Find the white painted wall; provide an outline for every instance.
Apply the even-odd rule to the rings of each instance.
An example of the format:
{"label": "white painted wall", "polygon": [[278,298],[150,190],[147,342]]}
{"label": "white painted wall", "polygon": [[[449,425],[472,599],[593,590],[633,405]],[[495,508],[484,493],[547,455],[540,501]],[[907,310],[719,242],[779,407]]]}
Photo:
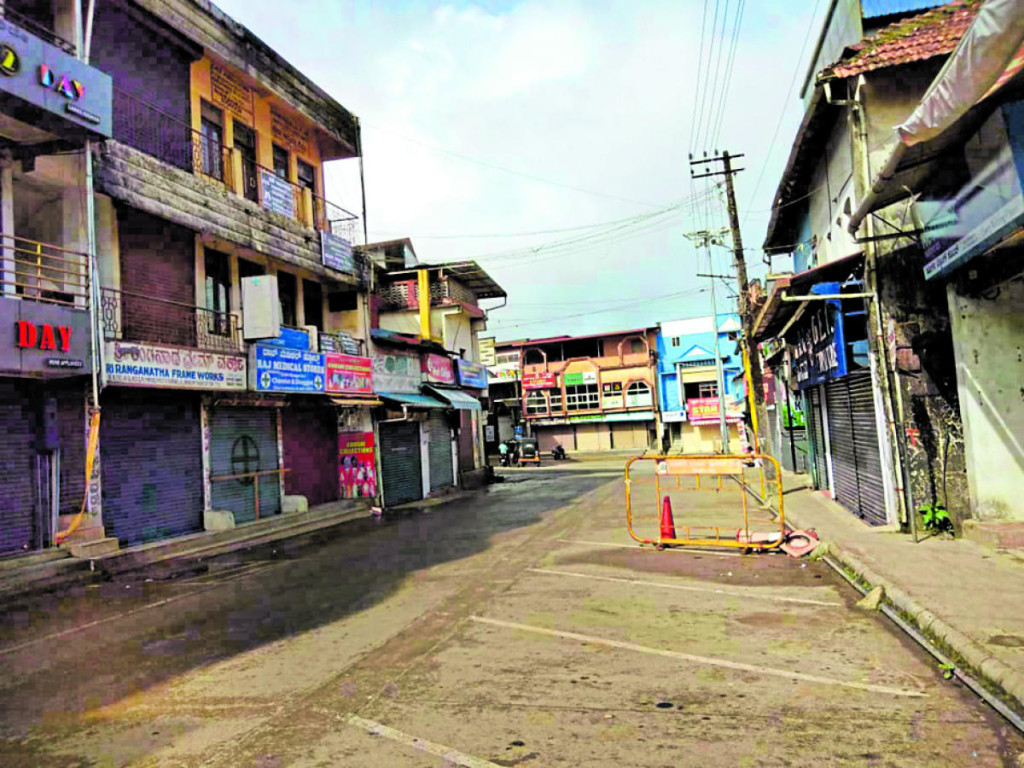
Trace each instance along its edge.
{"label": "white painted wall", "polygon": [[[973,514],[979,520],[1024,520],[1024,354],[1024,278],[1001,285],[998,295],[990,299],[960,296],[952,285],[948,289],[957,372],[958,391],[963,421],[968,478]],[[1006,258],[1019,258],[1019,254],[1008,254]]]}

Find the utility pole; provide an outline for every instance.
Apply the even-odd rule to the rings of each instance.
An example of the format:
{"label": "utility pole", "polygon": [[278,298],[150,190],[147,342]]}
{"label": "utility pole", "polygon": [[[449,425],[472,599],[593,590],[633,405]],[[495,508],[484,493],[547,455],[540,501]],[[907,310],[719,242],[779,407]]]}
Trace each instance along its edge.
{"label": "utility pole", "polygon": [[[733,245],[734,263],[739,294],[738,305],[743,331],[743,340],[750,368],[750,382],[755,408],[763,404],[762,372],[756,346],[753,342],[753,326],[754,318],[749,293],[749,286],[734,189],[733,175],[745,169],[732,167],[732,160],[740,158],[743,154],[731,155],[726,150],[721,155],[697,160],[691,159],[691,176],[694,180],[715,176],[724,176],[727,196],[727,208]],[[694,175],[692,166],[722,162],[722,171],[708,171],[699,175]],[[757,425],[758,419],[756,411],[752,416],[753,423]],[[759,450],[760,446],[756,444],[759,440],[755,430],[755,449]]]}

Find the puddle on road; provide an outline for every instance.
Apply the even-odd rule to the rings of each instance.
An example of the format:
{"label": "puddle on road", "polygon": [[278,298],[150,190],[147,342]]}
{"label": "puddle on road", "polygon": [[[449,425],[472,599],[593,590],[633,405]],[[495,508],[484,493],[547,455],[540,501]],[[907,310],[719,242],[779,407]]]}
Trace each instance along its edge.
{"label": "puddle on road", "polygon": [[675,551],[661,552],[648,548],[601,550],[556,559],[557,565],[588,564],[616,567],[643,573],[683,576],[728,585],[759,586],[777,586],[821,588],[826,567],[821,563],[795,560],[780,554],[757,554],[740,557],[723,558],[717,555]]}

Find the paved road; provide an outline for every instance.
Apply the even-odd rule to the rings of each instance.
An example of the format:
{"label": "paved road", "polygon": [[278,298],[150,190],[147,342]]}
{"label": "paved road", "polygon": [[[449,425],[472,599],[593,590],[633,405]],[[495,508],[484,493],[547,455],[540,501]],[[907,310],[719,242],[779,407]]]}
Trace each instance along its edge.
{"label": "paved road", "polygon": [[[637,549],[623,531],[623,488],[618,459],[506,472],[507,481],[474,498],[360,529],[303,550],[280,547],[221,562],[210,572],[172,581],[121,581],[5,607],[0,633],[0,766],[469,766],[1015,765],[1024,742],[983,706],[939,674],[932,662],[876,616],[853,608],[854,593],[822,566],[773,555],[751,556]],[[737,509],[738,495],[675,493],[679,522]],[[645,487],[637,525],[655,525],[653,490]]]}

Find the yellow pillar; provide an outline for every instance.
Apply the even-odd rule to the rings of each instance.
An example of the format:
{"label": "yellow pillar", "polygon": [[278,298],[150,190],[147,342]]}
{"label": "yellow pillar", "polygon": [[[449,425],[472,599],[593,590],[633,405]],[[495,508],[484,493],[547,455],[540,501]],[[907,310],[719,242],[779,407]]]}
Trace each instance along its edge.
{"label": "yellow pillar", "polygon": [[422,269],[418,271],[419,321],[420,319],[420,337],[429,340],[431,336],[430,313],[430,283],[428,270]]}
{"label": "yellow pillar", "polygon": [[756,453],[761,451],[755,394],[751,385],[750,361],[747,353],[747,349],[745,345],[741,345],[743,350],[743,356],[745,375],[745,379],[749,406],[751,414],[751,421],[754,434],[754,447]]}

